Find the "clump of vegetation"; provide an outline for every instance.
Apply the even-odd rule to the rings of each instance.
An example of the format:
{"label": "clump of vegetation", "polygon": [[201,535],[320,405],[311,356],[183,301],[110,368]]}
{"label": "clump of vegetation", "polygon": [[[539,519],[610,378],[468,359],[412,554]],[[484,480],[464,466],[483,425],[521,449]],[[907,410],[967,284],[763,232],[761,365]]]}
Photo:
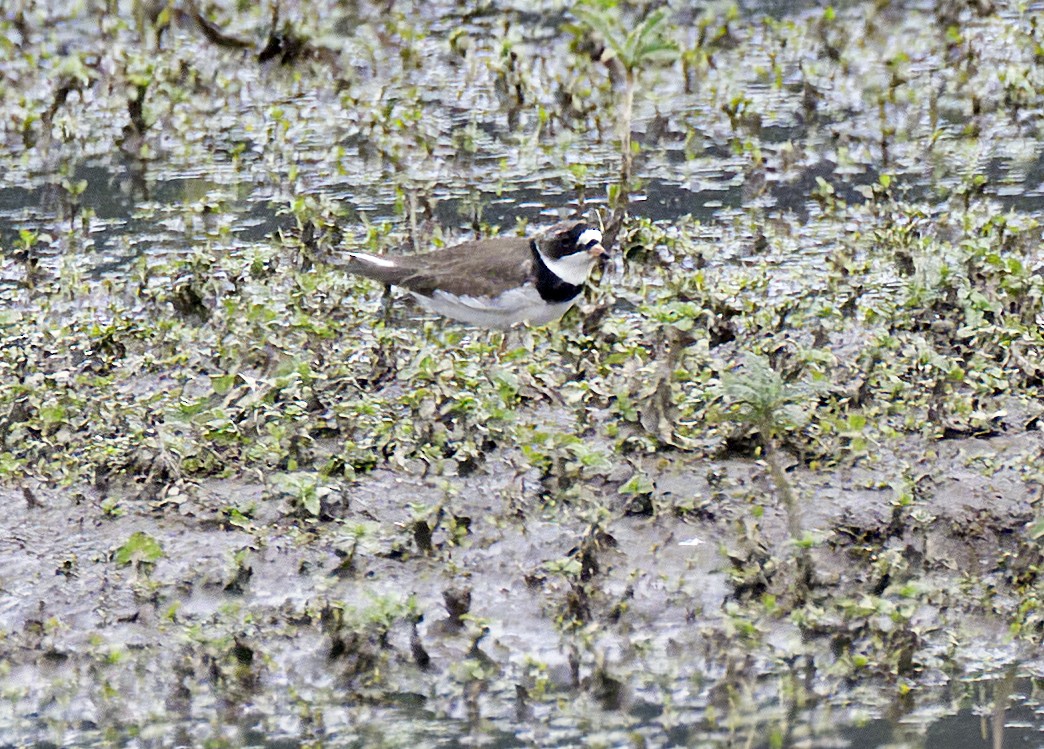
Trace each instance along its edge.
{"label": "clump of vegetation", "polygon": [[784,507],[789,537],[798,549],[798,573],[796,584],[799,597],[803,598],[814,584],[815,573],[809,549],[810,540],[806,537],[798,495],[784,467],[779,445],[780,436],[788,432],[803,427],[810,419],[805,406],[809,398],[808,389],[785,383],[764,357],[748,356],[738,370],[723,373],[720,388],[725,417],[753,430],[758,444],[758,452],[765,462],[779,498]]}
{"label": "clump of vegetation", "polygon": [[618,180],[609,190],[609,203],[613,211],[606,233],[608,246],[612,245],[627,213],[631,194],[638,186],[635,180],[633,165],[638,146],[632,139],[635,94],[639,89],[642,71],[648,66],[676,60],[679,54],[678,45],[664,36],[668,27],[666,9],[652,9],[632,28],[617,0],[587,0],[573,6],[571,12],[596,34],[602,46],[596,53],[596,58],[607,66],[614,91],[612,105],[616,120],[620,161]]}

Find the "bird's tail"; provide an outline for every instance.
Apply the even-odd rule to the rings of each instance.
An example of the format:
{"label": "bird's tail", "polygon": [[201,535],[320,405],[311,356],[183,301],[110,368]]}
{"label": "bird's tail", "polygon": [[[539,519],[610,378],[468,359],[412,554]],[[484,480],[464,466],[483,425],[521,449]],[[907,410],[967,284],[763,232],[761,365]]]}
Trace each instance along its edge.
{"label": "bird's tail", "polygon": [[347,252],[348,263],[344,266],[347,271],[384,283],[394,284],[399,282],[411,273],[410,269],[400,265],[390,258],[365,253]]}

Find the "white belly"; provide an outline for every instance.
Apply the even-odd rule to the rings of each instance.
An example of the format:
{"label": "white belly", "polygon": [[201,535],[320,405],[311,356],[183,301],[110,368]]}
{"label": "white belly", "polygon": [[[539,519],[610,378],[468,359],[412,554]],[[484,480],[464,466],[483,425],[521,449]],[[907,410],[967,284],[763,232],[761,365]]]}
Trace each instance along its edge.
{"label": "white belly", "polygon": [[578,297],[566,302],[546,303],[532,285],[509,291],[495,298],[485,297],[455,296],[438,290],[430,297],[412,294],[425,309],[459,321],[481,327],[505,329],[523,322],[535,325],[544,325],[561,317],[575,302]]}

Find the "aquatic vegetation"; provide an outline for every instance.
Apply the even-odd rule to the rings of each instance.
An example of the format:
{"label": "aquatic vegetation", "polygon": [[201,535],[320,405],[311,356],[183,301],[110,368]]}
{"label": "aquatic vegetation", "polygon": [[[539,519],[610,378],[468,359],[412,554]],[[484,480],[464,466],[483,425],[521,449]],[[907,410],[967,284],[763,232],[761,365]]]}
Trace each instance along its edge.
{"label": "aquatic vegetation", "polygon": [[[1041,24],[1005,4],[789,9],[775,17],[746,10],[593,1],[536,15],[497,4],[470,9],[447,3],[134,4],[132,16],[96,5],[24,2],[0,15],[0,479],[6,538],[0,724],[18,742],[72,744],[176,734],[184,745],[307,742],[324,745],[482,742],[745,745],[859,741],[861,727],[914,745],[930,728],[915,715],[989,714],[999,734],[1006,710],[1037,704],[1041,612],[1039,467],[1044,305],[1038,204]],[[451,245],[468,236],[529,232],[575,210],[610,210],[618,252],[567,317],[544,328],[493,334],[438,322],[339,269],[344,251],[401,252]]]}
{"label": "aquatic vegetation", "polygon": [[760,453],[767,465],[775,488],[785,508],[789,535],[797,546],[799,570],[796,582],[800,595],[805,595],[814,582],[814,571],[804,531],[799,500],[782,464],[778,443],[785,431],[803,428],[810,418],[802,406],[810,397],[808,389],[786,383],[764,358],[750,356],[742,363],[738,371],[722,373],[720,388],[727,418],[753,429],[758,440]]}
{"label": "aquatic vegetation", "polygon": [[632,126],[635,94],[639,87],[641,72],[651,65],[675,60],[679,54],[677,45],[665,37],[667,13],[664,9],[652,10],[632,28],[628,29],[622,10],[616,0],[590,0],[574,5],[570,11],[598,35],[600,42],[604,45],[600,53],[591,53],[593,57],[607,66],[614,87],[619,89],[612,106],[616,115],[619,143],[620,166],[618,180],[608,188],[608,202],[614,213],[606,230],[606,246],[611,247],[627,212],[631,193],[639,186],[634,182],[633,163],[637,144],[632,141]]}

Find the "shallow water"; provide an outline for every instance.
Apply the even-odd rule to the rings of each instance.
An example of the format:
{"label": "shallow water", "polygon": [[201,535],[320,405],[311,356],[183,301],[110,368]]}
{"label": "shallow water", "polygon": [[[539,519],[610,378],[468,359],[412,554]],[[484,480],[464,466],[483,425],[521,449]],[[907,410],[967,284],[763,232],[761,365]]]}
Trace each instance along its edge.
{"label": "shallow water", "polygon": [[[70,142],[21,149],[12,123],[7,126],[8,152],[0,165],[0,241],[10,245],[22,228],[55,233],[81,209],[89,209],[94,260],[109,270],[140,255],[185,251],[180,233],[156,231],[165,220],[218,205],[239,241],[256,241],[291,222],[276,217],[291,195],[324,195],[373,223],[402,220],[401,191],[413,191],[433,204],[440,225],[467,227],[477,204],[484,222],[510,229],[517,218],[539,223],[575,209],[577,194],[567,167],[584,166],[585,205],[598,208],[615,173],[611,112],[595,111],[588,118],[596,127],[586,138],[555,125],[533,150],[533,112],[523,107],[519,124],[509,129],[487,70],[493,51],[474,41],[474,59],[448,61],[442,36],[452,29],[478,39],[492,34],[536,59],[547,72],[531,81],[536,104],[551,107],[560,66],[560,14],[481,14],[461,24],[450,9],[431,5],[418,53],[440,63],[412,70],[393,64],[380,70],[362,64],[347,96],[300,84],[281,68],[263,68],[201,46],[189,29],[176,30],[168,41],[176,59],[195,54],[202,80],[218,86],[180,110],[156,111],[156,129],[173,126],[144,160],[111,148],[125,115],[95,92],[68,97]],[[1014,121],[994,113],[972,116],[963,90],[947,90],[949,76],[925,26],[932,6],[895,6],[876,21],[896,25],[851,53],[842,80],[811,77],[823,87],[815,110],[802,111],[802,63],[810,70],[822,64],[776,46],[778,37],[793,41],[822,15],[818,9],[771,4],[760,10],[776,17],[780,32],[759,25],[758,9],[741,16],[743,49],[716,51],[719,61],[702,88],[686,94],[676,71],[649,70],[633,127],[642,148],[636,172],[646,185],[634,196],[633,214],[667,222],[686,215],[714,223],[757,207],[768,215],[817,212],[809,197],[820,177],[832,183],[839,199],[861,202],[860,187],[875,183],[883,170],[895,176],[908,199],[936,203],[939,193],[975,172],[988,177],[986,189],[1000,208],[1038,214],[1044,187],[1044,158],[1036,132],[1034,104],[1020,108]],[[967,18],[969,37],[1025,27],[1028,17],[1000,6],[996,18]],[[319,37],[346,56],[375,53],[370,26],[363,24],[353,37]],[[757,122],[733,129],[719,107],[730,89],[742,93]],[[736,152],[737,136],[749,138],[762,151],[764,187],[751,196],[749,156]],[[910,55],[894,103],[888,100],[885,59],[901,53]],[[886,117],[896,131],[884,165],[876,97],[884,97]],[[389,163],[379,152],[408,147],[413,140],[432,153]],[[91,28],[91,19],[73,17],[57,25],[59,41]],[[88,182],[78,206],[70,209],[61,180]],[[413,127],[394,118],[412,115],[408,97],[419,93],[425,116]],[[363,109],[383,102],[393,119],[384,123]],[[984,101],[1000,97],[996,82],[985,75]],[[779,88],[766,81],[781,51]],[[34,91],[46,103],[46,65]],[[195,120],[206,124],[203,137],[187,130]],[[999,71],[1014,55],[996,51]],[[969,126],[981,130],[974,140],[960,135]],[[863,10],[854,5],[846,14],[858,18]],[[125,30],[116,37],[133,45]]]}

